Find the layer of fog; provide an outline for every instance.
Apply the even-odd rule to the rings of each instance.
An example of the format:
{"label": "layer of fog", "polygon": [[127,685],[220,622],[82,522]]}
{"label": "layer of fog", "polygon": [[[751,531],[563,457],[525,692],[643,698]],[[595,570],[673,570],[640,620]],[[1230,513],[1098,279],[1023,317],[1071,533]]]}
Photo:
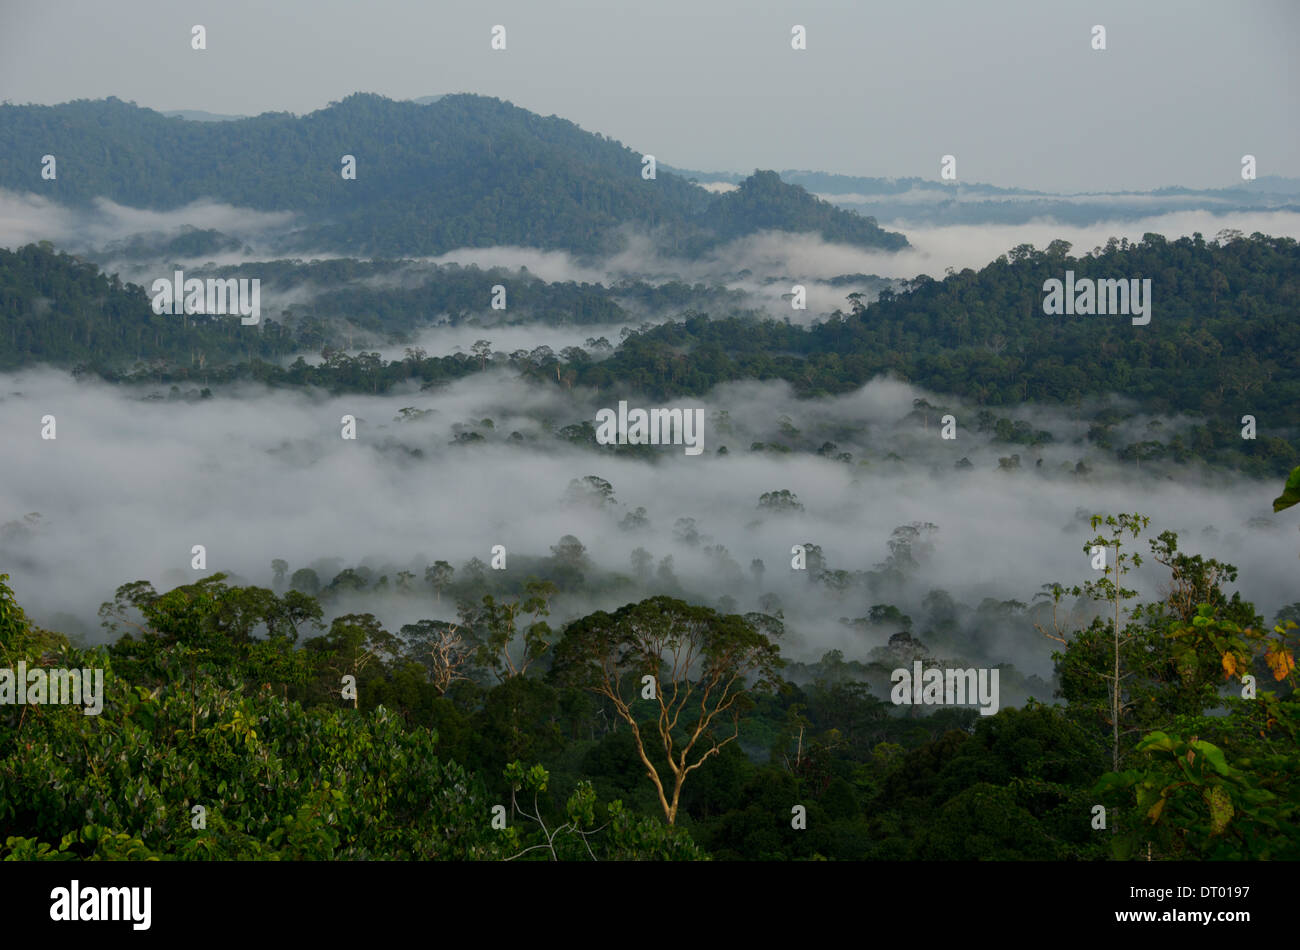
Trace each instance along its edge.
{"label": "layer of fog", "polygon": [[[704,455],[688,457],[681,446],[657,446],[650,461],[574,446],[554,436],[557,427],[591,420],[602,403],[591,394],[528,385],[504,372],[482,373],[437,392],[335,397],[243,387],[200,401],[145,399],[153,390],[116,388],[43,370],[0,378],[0,427],[9,448],[0,490],[0,570],[10,572],[18,600],[42,625],[102,641],[95,610],[122,583],[147,578],[163,590],[218,570],[269,588],[272,558],[316,569],[323,584],[344,566],[367,565],[377,574],[415,573],[418,594],[355,595],[332,602],[329,612],[370,611],[392,630],[421,618],[455,619],[451,602],[437,604],[422,578],[434,560],[490,562],[493,544],[506,546],[509,568],[520,574],[567,534],[584,543],[595,588],[555,599],[553,622],[661,591],[744,612],[780,604],[787,626],[787,655],[810,660],[835,647],[860,660],[899,630],[897,624],[847,626],[875,604],[893,604],[915,620],[913,631],[940,653],[970,662],[1014,662],[1020,670],[1050,676],[1050,647],[1022,608],[975,613],[984,598],[1028,603],[1047,582],[1080,583],[1096,576],[1084,551],[1088,512],[1139,511],[1153,518],[1152,532],[1179,530],[1183,549],[1228,560],[1241,568],[1240,589],[1269,618],[1296,595],[1294,520],[1270,514],[1279,484],[1155,466],[1119,467],[1082,439],[1086,423],[1040,410],[1016,416],[1055,433],[1057,441],[1035,448],[992,443],[976,430],[974,410],[948,402],[960,424],[956,441],[941,440],[938,413],[914,414],[913,398],[943,399],[885,379],[833,400],[796,401],[785,384],[733,383],[678,406],[705,409]],[[828,571],[869,572],[888,560],[891,531],[912,522],[931,523],[911,549],[917,564],[883,585],[849,577],[845,594],[790,568],[792,544],[820,545]],[[958,639],[931,643],[926,596],[939,587],[966,606]],[[568,500],[570,483],[592,474],[613,484],[613,505]],[[649,578],[611,595],[605,571],[634,576],[630,555],[639,546],[654,556]],[[760,495],[782,489],[794,492],[805,510],[780,513],[759,508]],[[1136,585],[1151,596],[1168,575],[1150,564],[1139,572]],[[358,418],[358,440],[339,437],[343,414]],[[206,546],[207,572],[191,571],[191,548]],[[753,442],[782,442],[795,453],[748,451]],[[41,440],[41,417],[57,418],[57,440]],[[998,470],[998,458],[1020,454],[1020,471]],[[645,526],[629,529],[624,519],[644,507]],[[408,421],[396,421],[402,408],[431,411]],[[754,558],[766,565],[760,584],[749,571]],[[483,437],[470,444],[450,444],[459,432]],[[1073,472],[1081,459],[1093,470],[1083,478]],[[809,450],[835,442],[824,458]],[[651,405],[628,392],[632,407]],[[953,468],[964,456],[974,468]]]}
{"label": "layer of fog", "polygon": [[[609,284],[628,277],[653,283],[671,280],[720,285],[748,293],[751,305],[776,317],[805,325],[837,308],[845,309],[847,295],[866,286],[829,283],[835,277],[858,274],[906,281],[922,273],[941,280],[948,269],[982,268],[995,258],[1026,242],[1042,249],[1055,240],[1068,240],[1076,257],[1104,246],[1111,237],[1138,243],[1146,233],[1158,233],[1172,240],[1199,232],[1209,240],[1226,229],[1300,239],[1300,214],[1285,211],[1216,213],[1200,210],[1161,214],[1129,221],[1109,221],[1087,226],[1066,225],[1050,219],[1021,224],[970,226],[930,226],[897,219],[881,225],[905,232],[912,246],[896,253],[828,242],[816,235],[769,231],[741,238],[690,260],[659,254],[649,236],[629,234],[625,250],[597,263],[580,263],[564,252],[516,248],[461,249],[431,260],[481,266],[524,266],[547,281],[573,280]],[[807,310],[793,310],[789,296],[795,283],[807,289]]]}
{"label": "layer of fog", "polygon": [[[871,280],[830,283],[846,275],[866,275],[898,281],[924,274],[940,280],[948,269],[978,268],[1025,242],[1041,248],[1060,238],[1071,243],[1076,256],[1103,246],[1111,237],[1138,241],[1149,231],[1173,239],[1199,232],[1210,239],[1224,229],[1300,238],[1300,213],[1285,211],[1215,213],[1202,208],[1078,227],[1047,218],[1021,224],[935,225],[900,219],[880,222],[907,235],[912,247],[895,253],[826,242],[817,235],[768,231],[738,239],[689,259],[663,254],[652,236],[626,229],[624,250],[600,260],[580,258],[563,251],[507,246],[461,249],[433,257],[420,258],[407,269],[370,279],[375,288],[423,279],[417,262],[523,270],[548,282],[573,281],[609,285],[628,279],[657,283],[680,281],[743,291],[747,296],[745,307],[805,325],[838,308],[844,309],[848,294],[861,291],[869,302],[877,291]],[[97,248],[142,233],[177,234],[182,226],[217,229],[246,243],[252,254],[243,249],[169,260],[112,260],[104,268],[147,288],[157,276],[171,276],[172,265],[197,268],[209,263],[226,266],[276,258],[276,248],[292,223],[292,216],[204,202],[164,212],[128,208],[100,199],[92,211],[73,210],[36,195],[0,191],[0,246],[14,247],[44,238],[74,249]],[[303,282],[284,287],[264,287],[263,309],[274,314],[291,305],[308,303],[324,290]],[[807,309],[794,310],[790,296],[796,283],[806,289]],[[544,341],[519,343],[528,350]],[[444,315],[430,313],[431,326]],[[574,336],[600,336],[579,330]],[[317,260],[338,256],[321,252]]]}
{"label": "layer of fog", "polygon": [[[163,211],[128,207],[104,198],[96,198],[88,210],[63,204],[33,193],[22,193],[0,189],[0,245],[11,249],[48,239],[61,248],[76,252],[94,250],[139,235],[176,235],[185,225],[220,231],[248,244],[269,246],[289,231],[296,216],[293,212],[267,212],[206,200]],[[235,262],[246,255],[226,255]]]}
{"label": "layer of fog", "polygon": [[875,251],[828,243],[813,235],[791,235],[771,232],[736,241],[708,263],[721,269],[744,266],[761,275],[781,273],[812,280],[840,274],[862,273],[907,280],[921,273],[941,280],[948,269],[979,269],[1016,246],[1028,243],[1042,250],[1057,238],[1072,243],[1072,254],[1079,256],[1105,245],[1111,237],[1138,243],[1147,232],[1160,234],[1171,240],[1201,232],[1208,241],[1226,229],[1300,239],[1300,215],[1291,211],[1214,214],[1205,211],[1168,213],[1132,221],[1110,221],[1084,227],[1066,225],[1050,220],[1013,225],[948,226],[921,226],[902,219],[881,224],[904,232],[913,247],[895,252]]}
{"label": "layer of fog", "polygon": [[[935,205],[949,202],[1000,203],[1030,203],[1056,202],[1098,206],[1117,205],[1124,206],[1147,205],[1162,212],[1176,208],[1193,210],[1224,206],[1236,208],[1254,203],[1252,193],[1241,191],[1226,193],[1190,192],[1186,193],[1159,193],[1141,192],[1069,194],[993,192],[936,183],[926,186],[914,186],[903,191],[866,194],[855,192],[836,193],[819,191],[816,196],[831,203],[857,206],[882,205]],[[862,213],[869,214],[871,209],[864,207]]]}

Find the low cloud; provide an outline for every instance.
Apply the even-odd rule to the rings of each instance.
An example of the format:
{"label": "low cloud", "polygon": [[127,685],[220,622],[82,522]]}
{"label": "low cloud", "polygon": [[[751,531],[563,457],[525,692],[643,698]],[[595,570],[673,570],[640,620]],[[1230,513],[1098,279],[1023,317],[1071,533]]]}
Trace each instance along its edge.
{"label": "low cloud", "polygon": [[[555,621],[664,589],[716,607],[725,594],[742,611],[759,609],[763,594],[777,594],[789,627],[789,654],[807,660],[835,647],[859,659],[898,628],[846,626],[840,619],[866,618],[872,603],[892,603],[916,620],[914,632],[925,636],[928,593],[941,588],[969,607],[961,640],[939,645],[972,661],[1013,662],[1022,670],[1050,676],[1050,646],[1023,611],[982,619],[970,612],[986,598],[1030,602],[1045,582],[1080,583],[1094,576],[1084,550],[1090,513],[1138,511],[1153,517],[1153,530],[1179,530],[1183,549],[1237,563],[1241,589],[1268,617],[1293,598],[1297,536],[1269,509],[1279,485],[1198,470],[1120,467],[1084,441],[1084,421],[1041,409],[1026,420],[1055,432],[1057,441],[1036,449],[993,442],[974,428],[974,408],[951,405],[959,423],[956,441],[940,440],[938,418],[912,415],[914,398],[943,399],[883,378],[842,397],[798,401],[784,383],[735,383],[669,405],[705,409],[704,456],[686,457],[679,446],[664,446],[648,461],[575,447],[553,436],[556,427],[592,419],[607,397],[527,384],[504,372],[487,371],[436,392],[338,397],[241,385],[203,401],[148,399],[155,389],[115,387],[50,371],[29,371],[0,378],[0,424],[12,448],[0,494],[0,555],[20,601],[39,623],[99,640],[95,610],[121,583],[148,578],[164,589],[201,576],[189,568],[192,545],[205,545],[209,566],[269,587],[271,558],[284,558],[294,570],[333,558],[334,569],[365,563],[378,572],[412,571],[419,580],[433,560],[490,559],[492,545],[504,544],[511,558],[544,557],[564,534],[580,538],[594,571],[635,575],[630,555],[639,546],[653,555],[653,576],[621,594],[578,592],[557,598]],[[915,547],[916,566],[874,590],[857,578],[841,594],[789,568],[793,544],[819,544],[830,570],[871,571],[889,559],[891,531],[912,522],[935,524]],[[334,608],[372,610],[391,629],[423,617],[451,617],[453,606],[435,602],[423,597],[362,597]],[[610,481],[616,501],[611,507],[564,503],[570,482],[590,474]],[[784,489],[795,493],[804,510],[781,513],[759,508],[760,495]],[[1163,572],[1148,565],[1135,580],[1147,596],[1157,595]],[[358,418],[358,440],[339,438],[343,414]],[[41,416],[56,415],[58,440],[41,440]],[[1020,454],[1020,471],[998,470],[998,457]],[[404,407],[430,411],[414,421],[394,421]],[[784,445],[795,452],[749,451],[754,442]],[[451,445],[457,431],[482,435],[473,445]],[[624,519],[644,507],[645,525],[630,530]],[[760,582],[749,571],[754,558],[767,567]],[[671,555],[670,582],[658,577],[659,566]],[[1080,459],[1093,469],[1085,478],[1073,474]],[[810,450],[833,441],[825,459]],[[630,392],[631,405],[653,405]]]}
{"label": "low cloud", "polygon": [[296,218],[293,212],[265,212],[204,200],[166,211],[157,211],[124,206],[104,198],[96,198],[91,209],[74,208],[31,193],[21,193],[0,189],[0,246],[14,248],[45,239],[70,250],[85,251],[139,234],[178,235],[183,226],[217,230],[243,241],[263,241],[287,231]]}

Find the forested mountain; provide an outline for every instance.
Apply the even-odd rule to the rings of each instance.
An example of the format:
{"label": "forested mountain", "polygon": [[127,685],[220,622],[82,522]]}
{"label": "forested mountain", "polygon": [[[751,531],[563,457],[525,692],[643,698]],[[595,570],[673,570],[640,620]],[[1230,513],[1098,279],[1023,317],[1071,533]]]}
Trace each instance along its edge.
{"label": "forested mountain", "polygon": [[[878,229],[873,220],[831,207],[798,189],[765,179],[739,199],[718,200],[669,171],[644,181],[640,153],[555,116],[545,118],[497,99],[472,95],[445,96],[425,105],[356,93],[308,116],[274,113],[224,122],[189,122],[114,99],[47,106],[0,106],[0,186],[84,207],[100,196],[130,206],[163,211],[205,198],[264,211],[292,211],[301,216],[290,246],[384,256],[443,253],[461,247],[520,245],[595,253],[618,248],[620,224],[653,229],[669,252],[696,253],[713,243],[765,228],[816,232],[848,243],[892,249],[907,246],[904,237]],[[57,180],[41,179],[41,153],[57,157]],[[346,154],[356,157],[356,180],[344,180],[341,161]]]}
{"label": "forested mountain", "polygon": [[[1113,240],[1104,248],[1075,258],[1067,242],[1055,241],[1044,251],[1023,244],[976,272],[969,268],[938,281],[922,275],[897,295],[886,290],[868,307],[851,300],[851,314],[839,313],[811,330],[770,320],[761,325],[697,319],[652,330],[591,371],[586,381],[598,384],[616,376],[626,384],[660,393],[699,393],[724,378],[786,378],[807,394],[845,391],[888,369],[937,391],[964,393],[990,404],[1007,405],[1027,399],[1069,403],[1084,395],[1117,392],[1148,402],[1154,409],[1211,411],[1245,395],[1260,410],[1295,406],[1300,392],[1300,326],[1293,317],[1300,306],[1300,247],[1294,239],[1231,235],[1207,243],[1200,234],[1174,241],[1149,233],[1140,244]],[[1063,278],[1069,269],[1077,279],[1151,278],[1153,315],[1148,326],[1133,326],[1127,316],[1043,314],[1044,281]],[[672,372],[652,371],[650,354],[673,350]]]}
{"label": "forested mountain", "polygon": [[[1300,322],[1300,247],[1294,239],[1231,235],[1207,243],[1200,234],[1174,241],[1149,233],[1138,245],[1119,240],[1082,257],[1069,256],[1070,244],[1058,240],[1042,251],[1024,244],[977,272],[968,268],[938,282],[922,275],[897,296],[886,290],[870,307],[851,300],[852,308],[808,329],[775,321],[713,320],[697,316],[632,335],[610,359],[578,367],[579,382],[598,387],[618,384],[659,395],[704,393],[718,382],[741,379],[785,379],[804,395],[846,392],[887,371],[937,392],[959,395],[988,406],[1012,406],[1028,401],[1071,406],[1088,397],[1118,394],[1153,412],[1185,412],[1216,420],[1202,443],[1192,446],[1151,440],[1150,452],[1212,456],[1214,447],[1249,453],[1275,474],[1300,461],[1293,442],[1300,428]],[[1063,278],[1070,269],[1077,279],[1151,278],[1151,323],[1135,327],[1126,315],[1044,315],[1044,281]],[[1244,414],[1269,421],[1273,437],[1242,441],[1237,434]]]}
{"label": "forested mountain", "polygon": [[818,233],[827,241],[869,247],[876,246],[894,250],[907,246],[907,240],[900,234],[880,231],[872,219],[845,212],[813,196],[799,186],[787,184],[774,171],[759,171],[740,183],[738,190],[721,195],[712,202],[704,217],[715,235],[723,239],[733,239],[759,230],[808,231]]}
{"label": "forested mountain", "polygon": [[[1121,394],[1149,413],[1185,413],[1207,421],[1203,431],[1112,447],[1137,459],[1220,459],[1273,475],[1299,462],[1294,444],[1300,389],[1300,247],[1294,239],[1230,235],[1207,243],[1199,234],[1172,242],[1153,234],[1140,243],[1117,242],[1077,258],[1062,241],[1040,252],[1025,244],[977,272],[969,269],[936,281],[921,276],[899,295],[886,291],[870,307],[851,297],[849,309],[809,328],[750,317],[713,318],[688,311],[682,320],[631,333],[609,358],[597,360],[581,349],[486,355],[483,360],[423,355],[385,364],[378,357],[335,354],[322,366],[283,369],[260,361],[329,343],[320,320],[345,316],[378,332],[412,328],[411,315],[424,306],[483,309],[487,288],[499,278],[484,270],[451,268],[423,288],[382,292],[355,285],[335,292],[331,304],[296,306],[256,327],[243,327],[235,317],[191,319],[153,315],[144,290],[123,284],[73,257],[35,246],[0,254],[0,365],[8,369],[40,361],[69,366],[84,362],[119,373],[137,360],[154,361],[145,379],[208,383],[251,376],[283,385],[313,384],[335,391],[379,392],[413,377],[427,383],[468,375],[490,364],[513,368],[545,383],[589,386],[608,392],[644,392],[661,398],[702,394],[719,383],[743,379],[785,379],[805,396],[848,392],[887,371],[928,389],[996,408],[1031,402],[1073,407],[1086,398]],[[1152,319],[1147,326],[1133,326],[1127,316],[1049,316],[1042,313],[1043,283],[1069,269],[1079,278],[1152,278]],[[704,288],[535,283],[521,286],[520,302],[542,314],[588,314],[591,320],[628,316],[619,300],[640,297],[668,306],[705,292]],[[391,271],[393,263],[321,262],[307,268],[321,284]],[[1100,419],[1091,439],[1107,449],[1116,418]],[[1257,440],[1239,438],[1240,419],[1255,415],[1262,432]],[[286,263],[271,266],[289,274],[297,268]]]}

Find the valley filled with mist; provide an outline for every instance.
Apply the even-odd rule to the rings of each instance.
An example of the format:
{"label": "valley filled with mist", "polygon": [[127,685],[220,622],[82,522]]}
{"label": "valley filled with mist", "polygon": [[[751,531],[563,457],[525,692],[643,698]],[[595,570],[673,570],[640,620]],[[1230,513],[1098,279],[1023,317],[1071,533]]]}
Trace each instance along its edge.
{"label": "valley filled with mist", "polygon": [[[1300,427],[1300,179],[1273,174],[1213,186],[1030,188],[1010,160],[998,182],[878,175],[865,154],[858,170],[683,170],[570,121],[477,93],[402,99],[356,91],[309,113],[160,111],[112,96],[0,107],[0,643],[5,665],[107,669],[103,716],[0,699],[0,854],[22,860],[58,852],[79,858],[927,860],[1296,859],[1297,815]],[[1063,313],[1044,303],[1053,281],[1068,288]],[[981,684],[954,698],[952,673]],[[1197,771],[1187,788],[1172,783],[1185,762]]]}

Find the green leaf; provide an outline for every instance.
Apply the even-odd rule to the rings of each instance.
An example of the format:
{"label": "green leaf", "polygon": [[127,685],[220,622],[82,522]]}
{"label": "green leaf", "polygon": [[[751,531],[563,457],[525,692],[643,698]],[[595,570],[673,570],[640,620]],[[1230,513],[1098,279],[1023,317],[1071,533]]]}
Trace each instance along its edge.
{"label": "green leaf", "polygon": [[1275,513],[1300,503],[1300,467],[1293,469],[1289,476],[1282,494],[1273,501],[1273,509]]}
{"label": "green leaf", "polygon": [[1132,770],[1116,773],[1107,773],[1098,779],[1091,790],[1091,794],[1100,794],[1115,788],[1126,788],[1138,779],[1140,773]]}
{"label": "green leaf", "polygon": [[1223,753],[1219,748],[1205,741],[1199,740],[1192,743],[1192,747],[1198,751],[1218,774],[1225,776],[1231,775],[1232,770],[1227,763]]}
{"label": "green leaf", "polygon": [[1159,731],[1154,731],[1146,736],[1137,746],[1137,751],[1149,751],[1155,749],[1166,751],[1173,751],[1175,744],[1173,739],[1163,732]]}

